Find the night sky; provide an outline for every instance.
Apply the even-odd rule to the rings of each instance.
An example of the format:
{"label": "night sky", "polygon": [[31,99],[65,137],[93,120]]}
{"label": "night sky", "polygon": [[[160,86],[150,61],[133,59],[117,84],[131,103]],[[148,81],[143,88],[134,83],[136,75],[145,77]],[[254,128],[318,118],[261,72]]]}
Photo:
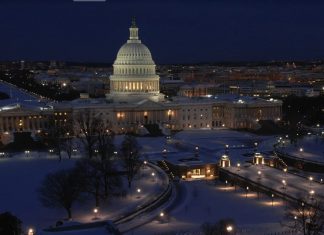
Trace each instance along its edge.
{"label": "night sky", "polygon": [[299,0],[201,0],[107,0],[107,2],[87,3],[68,0],[1,0],[0,7],[0,60],[15,60],[19,59],[32,60],[63,60],[85,62],[113,62],[119,48],[128,39],[128,30],[132,16],[136,16],[142,42],[149,47],[157,64],[168,63],[182,63],[228,61],[304,60],[324,58],[324,1],[307,0],[303,1]]}

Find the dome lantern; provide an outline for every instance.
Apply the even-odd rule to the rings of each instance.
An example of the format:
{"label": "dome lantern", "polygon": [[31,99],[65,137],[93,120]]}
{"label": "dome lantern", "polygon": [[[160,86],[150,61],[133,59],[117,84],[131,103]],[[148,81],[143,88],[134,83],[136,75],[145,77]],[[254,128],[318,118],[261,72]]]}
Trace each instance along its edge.
{"label": "dome lantern", "polygon": [[128,41],[132,42],[136,42],[141,43],[140,39],[139,41],[138,32],[138,27],[136,25],[136,20],[134,16],[132,19],[132,23],[130,29],[129,27],[130,32],[130,36]]}

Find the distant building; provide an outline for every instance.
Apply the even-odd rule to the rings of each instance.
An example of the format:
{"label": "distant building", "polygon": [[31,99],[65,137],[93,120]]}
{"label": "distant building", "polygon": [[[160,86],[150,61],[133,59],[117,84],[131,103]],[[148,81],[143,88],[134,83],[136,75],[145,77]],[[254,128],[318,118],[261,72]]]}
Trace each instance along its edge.
{"label": "distant building", "polygon": [[149,50],[139,39],[137,24],[133,21],[130,29],[130,36],[126,43],[120,48],[113,66],[113,73],[110,77],[110,92],[106,95],[106,99],[91,99],[87,96],[70,102],[52,103],[53,108],[49,110],[33,109],[23,110],[19,108],[8,110],[0,109],[0,133],[11,133],[17,131],[29,131],[36,132],[47,128],[49,116],[53,116],[56,121],[65,122],[69,119],[75,119],[76,115],[86,110],[90,112],[92,117],[101,118],[105,123],[109,123],[113,131],[120,133],[131,131],[135,132],[145,124],[156,124],[163,131],[207,128],[207,129],[224,127],[233,128],[258,128],[258,120],[280,120],[282,113],[281,108],[282,102],[278,100],[267,100],[249,97],[242,97],[236,94],[224,96],[194,97],[208,95],[208,89],[214,86],[205,86],[193,88],[194,95],[177,96],[167,100],[160,91],[159,77],[156,73],[156,67]]}

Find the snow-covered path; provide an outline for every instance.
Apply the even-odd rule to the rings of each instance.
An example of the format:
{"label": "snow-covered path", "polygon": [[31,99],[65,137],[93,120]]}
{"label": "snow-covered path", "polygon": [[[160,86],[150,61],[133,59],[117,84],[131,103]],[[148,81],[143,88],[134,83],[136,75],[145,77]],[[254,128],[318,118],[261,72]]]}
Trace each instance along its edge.
{"label": "snow-covered path", "polygon": [[260,229],[261,233],[250,233],[253,234],[264,234],[264,232],[269,232],[269,222],[273,231],[283,231],[279,223],[283,220],[284,212],[284,207],[282,201],[278,199],[275,200],[274,206],[271,206],[271,198],[262,195],[258,201],[256,193],[250,193],[247,199],[245,196],[245,192],[239,189],[235,192],[233,187],[226,187],[225,185],[218,183],[215,185],[212,180],[207,182],[201,181],[192,181],[190,182],[181,182],[181,187],[185,187],[186,195],[179,204],[164,215],[167,219],[163,221],[159,218],[126,234],[133,235],[144,235],[161,234],[173,231],[186,231],[195,232],[199,231],[201,224],[205,222],[210,222],[214,223],[220,219],[231,218],[235,220],[239,227],[252,229],[257,224],[263,224]]}

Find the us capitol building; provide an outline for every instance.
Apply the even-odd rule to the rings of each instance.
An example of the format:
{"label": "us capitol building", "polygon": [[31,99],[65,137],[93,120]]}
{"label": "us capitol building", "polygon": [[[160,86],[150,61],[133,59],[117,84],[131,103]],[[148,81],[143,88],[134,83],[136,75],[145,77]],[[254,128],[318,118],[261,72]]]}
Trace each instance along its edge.
{"label": "us capitol building", "polygon": [[113,65],[113,73],[110,77],[110,93],[106,95],[106,99],[91,99],[87,97],[67,102],[26,105],[19,103],[0,108],[0,122],[1,140],[17,131],[30,131],[34,133],[47,129],[49,119],[54,117],[57,122],[66,122],[69,118],[73,119],[78,113],[88,111],[93,115],[105,121],[117,133],[124,133],[130,131],[139,133],[147,124],[156,124],[165,133],[171,130],[229,128],[258,128],[258,120],[280,120],[282,113],[282,102],[274,99],[266,100],[260,98],[225,95],[216,97],[190,98],[181,96],[173,97],[172,100],[165,99],[159,88],[159,77],[156,73],[156,67],[149,49],[140,40],[138,28],[134,20],[131,25],[129,39],[119,50]]}

